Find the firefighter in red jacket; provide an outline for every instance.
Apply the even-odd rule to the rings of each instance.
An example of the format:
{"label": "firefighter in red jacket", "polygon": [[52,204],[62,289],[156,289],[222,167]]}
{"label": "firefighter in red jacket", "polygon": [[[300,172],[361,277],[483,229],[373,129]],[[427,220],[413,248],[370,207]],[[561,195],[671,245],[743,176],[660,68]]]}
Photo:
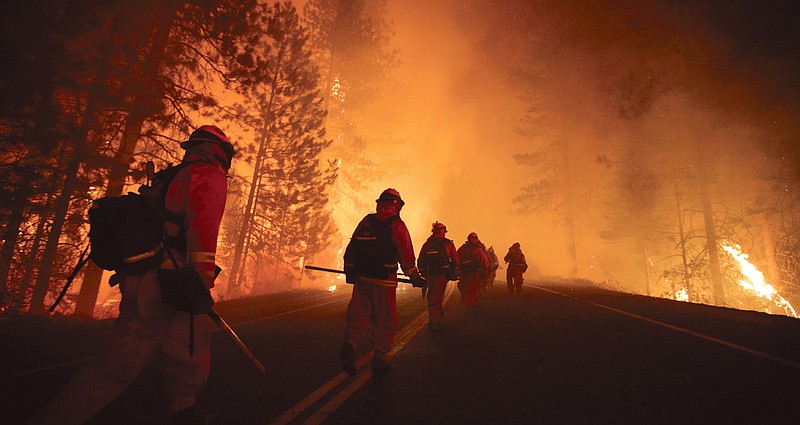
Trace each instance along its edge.
{"label": "firefighter in red jacket", "polygon": [[513,294],[515,291],[517,295],[522,292],[523,277],[523,273],[527,270],[528,266],[524,255],[518,242],[515,242],[509,249],[508,253],[505,255],[504,260],[508,264],[507,271],[507,282],[509,294]]}
{"label": "firefighter in red jacket", "polygon": [[444,314],[443,307],[444,294],[449,280],[456,280],[460,266],[458,255],[453,241],[445,237],[447,230],[445,225],[437,221],[432,226],[432,234],[422,246],[418,260],[418,267],[427,284],[427,295],[429,318],[429,329],[434,330],[441,329],[441,322]]}
{"label": "firefighter in red jacket", "polygon": [[458,286],[461,296],[462,304],[467,312],[471,312],[477,302],[480,287],[485,279],[486,274],[490,267],[489,260],[485,250],[482,246],[477,234],[473,232],[468,235],[467,241],[458,249],[457,254],[460,261],[461,271]]}
{"label": "firefighter in red jacket", "polygon": [[353,284],[353,290],[346,314],[346,329],[340,355],[343,370],[350,375],[355,375],[355,350],[366,340],[371,338],[374,349],[372,364],[372,373],[383,373],[389,369],[389,352],[392,347],[398,318],[396,306],[397,268],[398,261],[404,273],[410,277],[415,287],[424,287],[425,283],[416,266],[416,260],[412,243],[407,227],[399,216],[404,203],[398,191],[390,188],[382,192],[376,202],[376,213],[366,215],[358,225],[345,252],[344,259],[347,282]]}
{"label": "firefighter in red jacket", "polygon": [[151,360],[160,362],[163,367],[164,412],[168,422],[181,424],[204,423],[205,418],[195,411],[196,395],[204,385],[210,372],[209,318],[205,315],[196,315],[181,311],[163,300],[159,279],[162,269],[182,267],[198,275],[208,289],[199,289],[206,292],[214,286],[216,242],[227,196],[227,174],[235,150],[227,136],[217,126],[205,125],[193,132],[188,140],[180,145],[186,150],[181,167],[167,189],[164,205],[169,212],[165,226],[165,245],[170,249],[175,262],[165,253],[162,267],[135,274],[115,275],[122,295],[119,317],[115,326],[119,331],[114,344],[108,352],[83,368],[51,402],[34,423],[67,425],[84,423],[115,398],[136,378]]}

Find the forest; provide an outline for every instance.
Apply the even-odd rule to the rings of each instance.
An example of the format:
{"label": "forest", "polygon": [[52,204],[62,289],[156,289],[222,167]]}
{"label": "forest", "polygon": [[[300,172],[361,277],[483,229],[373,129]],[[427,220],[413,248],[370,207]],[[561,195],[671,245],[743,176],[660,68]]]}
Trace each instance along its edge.
{"label": "forest", "polygon": [[[800,88],[794,76],[800,68],[794,25],[774,8],[743,1],[602,1],[595,5],[573,5],[555,1],[508,1],[502,6],[480,0],[432,2],[427,9],[383,0],[311,0],[303,2],[251,0],[33,1],[10,4],[0,18],[3,64],[0,68],[0,241],[0,315],[45,314],[88,247],[87,211],[95,199],[132,192],[146,182],[146,163],[153,162],[158,171],[181,161],[180,143],[200,124],[218,124],[237,147],[217,252],[222,272],[213,295],[221,300],[315,285],[326,288],[333,280],[302,271],[305,264],[341,266],[341,253],[353,228],[385,187],[398,187],[408,200],[404,215],[418,248],[435,220],[446,222],[455,241],[476,230],[489,247],[521,241],[533,266],[527,279],[573,279],[632,293],[794,316],[800,301]],[[108,289],[109,274],[90,262],[78,272],[57,313],[99,318],[114,317],[119,294]]]}
{"label": "forest", "polygon": [[[382,49],[381,22],[366,15],[360,2],[311,1],[304,6],[306,18],[291,2],[231,1],[141,1],[38,1],[15,4],[2,20],[3,54],[12,59],[3,67],[0,157],[2,252],[0,298],[4,315],[24,311],[41,314],[49,307],[88,245],[86,212],[93,200],[103,196],[119,196],[145,183],[145,164],[152,160],[158,170],[181,161],[180,143],[197,126],[210,122],[224,128],[239,150],[229,180],[229,195],[218,249],[226,269],[225,284],[219,288],[218,297],[227,298],[258,292],[253,282],[275,282],[277,291],[288,276],[298,277],[297,265],[305,259],[324,255],[337,231],[329,208],[331,184],[342,175],[337,162],[320,160],[324,149],[353,150],[350,139],[331,148],[332,138],[347,118],[343,110],[336,110],[337,95],[326,96],[324,88],[350,81],[356,83],[367,71],[374,82],[390,58]],[[86,316],[107,316],[98,295],[109,274],[90,262],[79,272],[77,283],[56,311]]]}

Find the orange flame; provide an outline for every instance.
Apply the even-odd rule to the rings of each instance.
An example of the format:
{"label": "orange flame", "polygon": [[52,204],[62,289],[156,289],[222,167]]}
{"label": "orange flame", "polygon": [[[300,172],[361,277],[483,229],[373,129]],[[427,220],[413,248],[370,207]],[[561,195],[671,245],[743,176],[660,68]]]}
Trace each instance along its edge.
{"label": "orange flame", "polygon": [[763,273],[747,260],[749,255],[742,252],[740,245],[730,245],[726,242],[721,246],[727,253],[739,263],[740,270],[744,278],[739,281],[740,286],[753,293],[758,297],[766,299],[782,309],[789,315],[795,318],[798,318],[796,311],[789,302],[779,295],[775,288],[770,284],[765,281]]}

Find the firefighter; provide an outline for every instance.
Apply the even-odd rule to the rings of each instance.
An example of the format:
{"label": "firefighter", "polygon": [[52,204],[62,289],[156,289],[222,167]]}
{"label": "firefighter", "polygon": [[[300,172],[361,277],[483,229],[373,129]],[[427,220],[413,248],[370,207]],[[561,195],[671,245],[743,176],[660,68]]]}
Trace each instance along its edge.
{"label": "firefighter", "polygon": [[524,255],[518,242],[515,242],[509,249],[508,253],[504,256],[504,262],[508,263],[507,272],[507,282],[509,294],[520,294],[522,290],[523,278],[523,273],[527,270],[528,266]]}
{"label": "firefighter", "polygon": [[477,302],[478,295],[480,287],[485,280],[487,271],[490,266],[486,250],[481,247],[481,243],[476,232],[468,234],[467,241],[458,249],[457,254],[460,262],[461,270],[458,286],[461,296],[461,302],[465,309],[469,313],[474,311],[474,307]]}
{"label": "firefighter", "polygon": [[490,246],[487,252],[488,257],[490,266],[487,274],[487,278],[484,286],[487,292],[489,288],[493,288],[493,284],[496,277],[497,270],[499,266],[499,260],[494,250],[493,246]]}
{"label": "firefighter", "polygon": [[389,369],[388,356],[393,343],[398,319],[396,306],[397,268],[398,261],[403,272],[409,277],[415,287],[425,287],[425,282],[418,270],[412,242],[407,228],[399,215],[404,203],[397,190],[390,188],[382,192],[376,202],[376,212],[366,215],[357,226],[346,249],[344,259],[347,282],[354,284],[352,295],[347,309],[345,336],[340,352],[340,358],[343,370],[350,375],[355,375],[355,350],[366,340],[371,338],[374,352],[371,366],[373,373],[381,374]]}
{"label": "firefighter", "polygon": [[[487,290],[486,287],[486,281],[488,278],[488,269],[482,270],[480,282],[478,286],[478,295],[481,296],[485,295]],[[479,246],[488,259],[488,252],[484,243],[479,241]]]}
{"label": "firefighter", "polygon": [[423,245],[420,251],[418,262],[418,267],[427,284],[427,297],[429,317],[429,329],[434,330],[441,329],[441,322],[444,314],[443,307],[444,295],[447,284],[450,280],[456,280],[460,266],[457,252],[453,241],[445,237],[447,230],[445,225],[437,221],[432,226],[432,234]]}
{"label": "firefighter", "polygon": [[[163,412],[168,423],[183,424],[206,423],[207,419],[195,410],[196,395],[204,385],[210,372],[209,318],[205,315],[196,315],[181,311],[163,300],[159,279],[161,268],[175,268],[172,258],[165,254],[163,265],[137,274],[118,274],[113,277],[119,284],[122,297],[119,316],[115,326],[119,331],[110,350],[82,368],[73,380],[68,383],[33,423],[67,425],[84,423],[124,391],[152,359],[163,367],[162,387],[164,398]],[[223,131],[211,124],[198,127],[181,146],[186,152],[179,170],[167,189],[164,204],[171,216],[165,222],[165,243],[181,270],[189,270],[210,300],[209,288],[214,287],[216,243],[227,195],[227,175],[234,153],[234,147]]]}

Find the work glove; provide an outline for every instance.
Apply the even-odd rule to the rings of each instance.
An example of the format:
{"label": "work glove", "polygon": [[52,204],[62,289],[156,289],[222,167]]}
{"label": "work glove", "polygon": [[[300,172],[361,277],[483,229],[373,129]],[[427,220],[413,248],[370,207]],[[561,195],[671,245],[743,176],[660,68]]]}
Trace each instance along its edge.
{"label": "work glove", "polygon": [[354,284],[355,283],[357,279],[357,275],[355,273],[354,267],[351,265],[345,264],[344,266],[344,270],[346,279],[346,283],[350,284]]}
{"label": "work glove", "polygon": [[411,277],[410,279],[413,287],[418,288],[427,288],[427,282],[425,278],[424,278],[419,274],[414,277]]}
{"label": "work glove", "polygon": [[178,269],[158,269],[158,276],[159,284],[164,302],[173,306],[178,310],[193,314],[206,314],[210,312],[213,306],[214,302],[209,289],[203,278],[192,265],[185,265]]}

